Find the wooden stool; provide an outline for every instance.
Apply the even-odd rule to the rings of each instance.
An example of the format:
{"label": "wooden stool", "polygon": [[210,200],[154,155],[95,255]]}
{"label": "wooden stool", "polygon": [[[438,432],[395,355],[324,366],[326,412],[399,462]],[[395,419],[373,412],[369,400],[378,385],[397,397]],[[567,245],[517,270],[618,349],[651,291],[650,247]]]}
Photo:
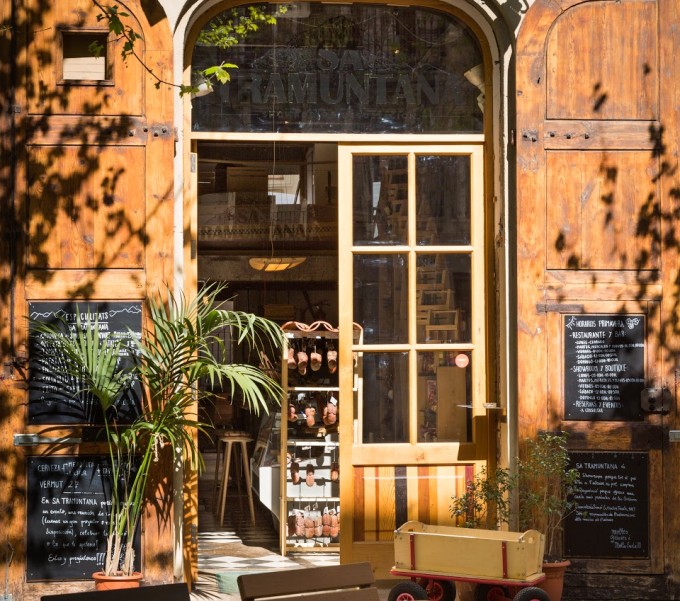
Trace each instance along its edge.
{"label": "wooden stool", "polygon": [[235,466],[238,466],[238,460],[237,455],[239,451],[239,444],[242,460],[252,524],[255,524],[255,515],[250,476],[250,468],[248,459],[247,444],[253,440],[251,437],[243,435],[223,435],[217,441],[218,447],[216,471],[219,467],[219,461],[221,446],[224,445],[224,457],[222,475],[219,491],[219,524],[222,525],[226,506],[228,484],[232,451],[234,446]]}

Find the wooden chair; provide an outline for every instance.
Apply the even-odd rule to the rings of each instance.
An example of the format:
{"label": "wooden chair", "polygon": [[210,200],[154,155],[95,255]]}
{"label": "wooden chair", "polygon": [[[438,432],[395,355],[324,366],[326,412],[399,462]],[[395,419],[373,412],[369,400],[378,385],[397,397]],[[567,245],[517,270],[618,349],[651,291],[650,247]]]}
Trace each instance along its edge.
{"label": "wooden chair", "polygon": [[276,601],[335,601],[379,601],[379,597],[370,563],[357,563],[332,566],[240,575],[237,580],[242,601],[257,601],[266,598]]}

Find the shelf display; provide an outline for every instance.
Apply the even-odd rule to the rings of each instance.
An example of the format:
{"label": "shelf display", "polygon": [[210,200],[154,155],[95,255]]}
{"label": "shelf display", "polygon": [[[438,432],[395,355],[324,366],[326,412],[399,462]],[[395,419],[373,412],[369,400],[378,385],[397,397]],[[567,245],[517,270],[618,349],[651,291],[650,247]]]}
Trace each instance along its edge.
{"label": "shelf display", "polygon": [[286,527],[281,527],[281,549],[283,554],[292,551],[339,551],[340,517],[339,442],[338,429],[341,400],[338,387],[337,360],[338,331],[324,321],[308,325],[291,321],[283,326],[287,342],[283,357],[282,380],[284,395],[285,428],[281,432],[281,465],[286,465],[286,470],[281,472],[281,490],[286,492],[281,497],[281,516],[286,515]]}

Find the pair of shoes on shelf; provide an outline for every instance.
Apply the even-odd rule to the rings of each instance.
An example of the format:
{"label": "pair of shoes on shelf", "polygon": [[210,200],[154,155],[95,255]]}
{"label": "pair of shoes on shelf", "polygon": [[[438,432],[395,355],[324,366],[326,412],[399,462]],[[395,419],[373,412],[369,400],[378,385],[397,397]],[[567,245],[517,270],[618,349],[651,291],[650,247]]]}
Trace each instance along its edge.
{"label": "pair of shoes on shelf", "polygon": [[288,351],[287,363],[289,371],[290,370],[294,370],[297,368],[297,364],[295,358],[295,352],[293,348],[289,346]]}
{"label": "pair of shoes on shelf", "polygon": [[310,357],[311,359],[311,367],[312,371],[319,371],[322,365],[322,358],[321,354],[317,352],[316,347],[314,347],[314,351],[312,352]]}
{"label": "pair of shoes on shelf", "polygon": [[297,367],[298,373],[302,376],[306,375],[308,362],[308,357],[306,352],[302,351],[297,353]]}
{"label": "pair of shoes on shelf", "polygon": [[332,375],[337,371],[337,352],[331,344],[327,352],[327,362],[329,371]]}
{"label": "pair of shoes on shelf", "polygon": [[307,354],[303,351],[297,352],[297,362],[296,359],[296,355],[294,347],[289,347],[288,350],[287,363],[289,371],[293,371],[297,369],[298,373],[303,376],[306,375],[307,368],[308,362],[308,358]]}

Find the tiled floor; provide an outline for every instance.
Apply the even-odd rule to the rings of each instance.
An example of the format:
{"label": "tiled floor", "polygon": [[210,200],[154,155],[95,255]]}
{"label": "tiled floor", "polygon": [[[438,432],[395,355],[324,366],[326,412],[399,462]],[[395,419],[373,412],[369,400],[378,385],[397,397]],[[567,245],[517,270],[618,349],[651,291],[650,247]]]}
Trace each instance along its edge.
{"label": "tiled floor", "polygon": [[239,495],[235,487],[230,486],[224,523],[220,526],[212,511],[214,455],[206,454],[205,459],[207,465],[199,484],[199,533],[198,537],[199,559],[199,578],[192,596],[193,601],[214,600],[238,600],[240,595],[221,591],[217,574],[237,573],[245,571],[267,571],[336,564],[340,561],[337,553],[312,553],[283,556],[279,553],[279,540],[269,511],[256,500],[256,525],[251,524],[247,500],[244,494]]}

